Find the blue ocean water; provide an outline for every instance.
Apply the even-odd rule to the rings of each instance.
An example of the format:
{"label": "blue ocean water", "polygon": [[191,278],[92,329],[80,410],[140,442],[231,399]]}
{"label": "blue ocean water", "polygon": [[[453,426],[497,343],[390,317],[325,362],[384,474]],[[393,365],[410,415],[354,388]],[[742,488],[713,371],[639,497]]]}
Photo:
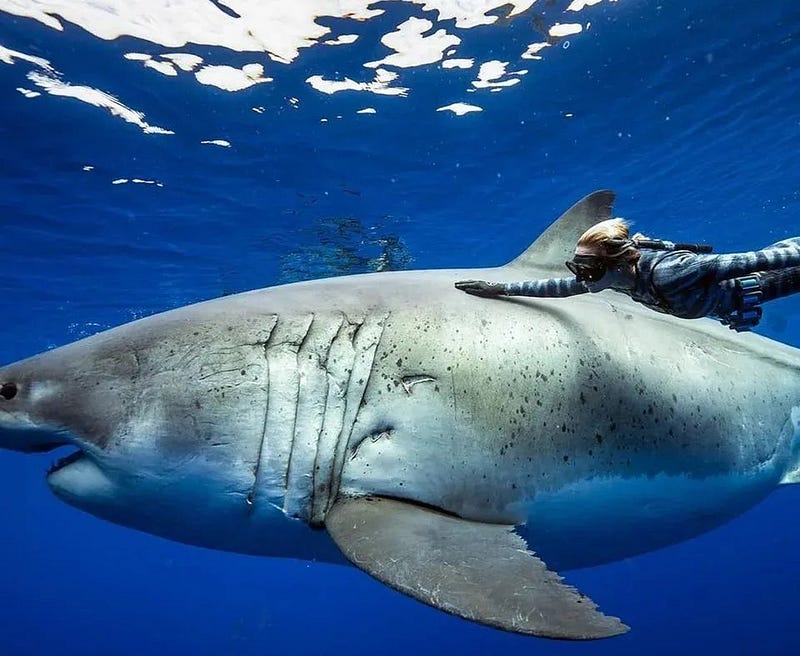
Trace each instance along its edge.
{"label": "blue ocean water", "polygon": [[[120,323],[199,300],[303,278],[386,268],[439,268],[497,265],[521,252],[555,217],[586,193],[603,187],[617,190],[617,212],[648,234],[680,241],[708,241],[720,252],[760,246],[800,232],[800,5],[794,0],[767,2],[618,0],[566,13],[567,2],[540,2],[516,15],[460,31],[450,19],[436,24],[463,37],[456,56],[476,60],[472,69],[445,69],[440,63],[394,68],[406,97],[355,91],[326,94],[309,85],[308,78],[372,80],[374,72],[361,66],[391,52],[380,38],[411,17],[436,20],[436,13],[420,3],[374,2],[384,13],[368,20],[319,18],[335,34],[359,34],[352,45],[308,47],[289,63],[208,43],[168,44],[127,35],[99,39],[88,25],[62,20],[59,31],[0,1],[0,46],[30,58],[0,55],[0,362],[10,362]],[[0,591],[0,654],[405,654],[410,653],[663,654],[683,653],[784,654],[796,648],[795,623],[800,575],[799,490],[784,488],[734,522],[691,541],[619,563],[568,573],[568,580],[634,629],[626,636],[598,643],[570,644],[509,635],[444,615],[385,588],[355,569],[213,552],[173,543],[103,522],[57,502],[42,479],[53,457],[0,452]],[[192,53],[206,61],[236,67],[259,62],[273,79],[235,92],[202,84],[191,74],[164,75],[125,54],[157,56],[167,51]],[[798,347],[798,299],[772,302],[757,332]],[[54,91],[53,80],[102,90],[145,116],[132,120]],[[520,81],[497,92],[472,86],[479,62],[504,61]],[[582,32],[566,37],[542,36],[555,23],[580,23]],[[436,109],[457,101],[483,108],[463,116]],[[544,41],[541,59],[521,59],[528,44]],[[147,133],[141,122],[175,134]],[[29,58],[47,59],[56,75]],[[200,143],[224,139],[230,146]]]}

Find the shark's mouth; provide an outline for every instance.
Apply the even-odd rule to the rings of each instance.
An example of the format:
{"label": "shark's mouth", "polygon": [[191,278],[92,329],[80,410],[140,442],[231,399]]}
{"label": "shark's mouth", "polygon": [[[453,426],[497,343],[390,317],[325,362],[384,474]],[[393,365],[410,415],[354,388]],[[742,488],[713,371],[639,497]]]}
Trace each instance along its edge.
{"label": "shark's mouth", "polygon": [[49,476],[58,471],[78,461],[85,455],[84,452],[79,449],[65,456],[60,458],[51,464],[47,471],[46,476]]}
{"label": "shark's mouth", "polygon": [[6,441],[5,447],[26,453],[42,454],[61,449],[65,450],[66,454],[54,461],[46,471],[46,477],[80,460],[87,454],[81,446],[81,442],[66,431],[58,430],[51,430],[39,431],[23,429],[14,431],[6,431],[2,436]]}

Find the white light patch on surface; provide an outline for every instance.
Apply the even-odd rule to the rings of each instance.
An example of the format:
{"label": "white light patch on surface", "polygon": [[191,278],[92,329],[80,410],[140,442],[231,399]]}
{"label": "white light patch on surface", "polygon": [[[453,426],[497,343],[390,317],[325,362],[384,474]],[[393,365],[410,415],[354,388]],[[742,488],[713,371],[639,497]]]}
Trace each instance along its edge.
{"label": "white light patch on surface", "polygon": [[582,32],[583,28],[581,24],[568,24],[556,23],[548,30],[549,36],[559,38],[574,35]]}
{"label": "white light patch on surface", "polygon": [[380,41],[395,52],[381,60],[365,63],[366,67],[375,68],[384,65],[406,68],[435,63],[442,60],[447,49],[461,43],[461,39],[455,35],[449,34],[444,29],[440,29],[428,36],[423,35],[434,27],[430,20],[412,17],[398,26],[397,30],[383,36]]}
{"label": "white light patch on surface", "polygon": [[334,39],[327,40],[323,42],[326,45],[348,45],[354,43],[359,37],[355,34],[348,34],[342,35]]}
{"label": "white light patch on surface", "polygon": [[169,62],[159,61],[151,59],[144,63],[145,67],[151,68],[167,76],[177,76],[178,74],[173,64]]}
{"label": "white light patch on surface", "polygon": [[[375,48],[377,38],[386,49],[378,60],[363,65],[377,70],[386,67],[409,68],[440,64],[443,70],[475,68],[476,61],[458,57],[456,46],[469,39],[468,31],[526,14],[537,5],[535,0],[403,0],[402,13],[426,12],[425,17],[400,18],[396,27],[356,34],[355,23],[371,20],[386,13],[376,0],[223,0],[94,0],[85,3],[74,0],[0,0],[0,12],[32,18],[53,29],[63,31],[62,24],[75,25],[105,41],[129,36],[144,41],[143,50],[161,54],[127,53],[125,57],[172,78],[182,72],[194,74],[200,83],[228,91],[239,91],[274,79],[265,76],[262,64],[251,64],[240,69],[224,65],[228,60],[223,52],[216,65],[195,54],[178,50],[214,47],[235,52],[253,52],[288,65],[297,59],[301,50],[319,45],[344,46],[370,39],[369,48]],[[324,94],[345,90],[367,91],[384,95],[406,96],[409,89],[394,89],[379,79],[372,82],[356,82],[351,78],[362,79],[362,75],[346,68],[329,81],[317,74],[306,81]],[[557,23],[546,29],[553,40],[589,30],[589,23]],[[481,74],[469,90],[489,88],[493,90],[517,84],[519,74],[508,73],[513,79],[489,78]],[[0,61],[10,63],[22,58],[56,75],[46,60],[0,47]],[[569,0],[569,17],[603,0]],[[551,44],[533,42],[521,56],[525,59],[541,59],[541,50]],[[353,68],[362,62],[350,59]]]}
{"label": "white light patch on surface", "polygon": [[36,2],[27,1],[23,4],[18,0],[0,0],[0,11],[15,15],[32,18],[55,30],[63,31],[63,27],[59,20],[47,13],[49,11],[53,13],[57,13],[56,8],[48,6],[56,3]]}
{"label": "white light patch on surface", "polygon": [[484,111],[481,107],[460,102],[437,108],[436,112],[445,111],[450,111],[459,116],[462,116],[469,113]]}
{"label": "white light patch on surface", "polygon": [[507,62],[502,62],[498,60],[492,60],[481,65],[478,74],[478,78],[471,83],[476,89],[495,88],[507,87],[512,86],[520,82],[520,78],[500,79],[508,75],[523,75],[528,72],[524,70],[513,72],[506,72]]}
{"label": "white light patch on surface", "polygon": [[48,60],[45,59],[6,48],[0,44],[0,61],[7,64],[11,65],[15,64],[15,60],[21,60],[35,65],[50,72],[55,72]]}
{"label": "white light patch on surface", "polygon": [[138,61],[142,62],[144,66],[155,70],[167,76],[177,76],[178,74],[173,63],[166,61],[160,61],[153,59],[150,55],[142,53],[131,52],[124,55],[125,58],[132,61]]}
{"label": "white light patch on surface", "polygon": [[408,89],[401,87],[390,87],[390,83],[398,77],[396,73],[381,69],[377,69],[375,80],[368,82],[357,82],[349,78],[342,80],[327,80],[319,75],[309,77],[306,82],[316,90],[328,94],[332,94],[343,91],[366,91],[380,95],[407,96]]}
{"label": "white light patch on surface", "polygon": [[91,2],[81,2],[74,0],[0,0],[0,10],[15,15],[33,18],[54,29],[62,29],[56,14],[62,20],[79,26],[93,35],[105,40],[113,40],[123,36],[129,36],[172,48],[182,47],[188,43],[220,47],[240,52],[264,52],[277,61],[289,63],[297,57],[299,49],[314,45],[331,30],[315,22],[319,18],[344,18],[361,21],[381,15],[384,10],[370,8],[375,0],[320,0],[297,2],[250,0],[225,0],[224,5],[232,10],[238,17],[228,14],[211,2],[198,0],[98,0]]}
{"label": "white light patch on surface", "polygon": [[58,79],[35,72],[30,72],[27,77],[30,81],[50,95],[73,98],[94,106],[105,109],[113,115],[118,117],[141,128],[147,134],[174,134],[174,132],[160,127],[148,124],[144,119],[144,114],[128,107],[112,96],[96,88],[79,85],[73,85]]}
{"label": "white light patch on surface", "polygon": [[186,72],[190,72],[203,63],[203,59],[196,55],[188,53],[168,53],[161,56],[163,59],[167,59],[171,61],[180,69]]}
{"label": "white light patch on surface", "polygon": [[26,88],[18,87],[15,89],[20,93],[26,98],[33,98],[37,97],[41,95],[41,93]]}
{"label": "white light patch on surface", "polygon": [[449,59],[447,60],[443,60],[441,64],[443,69],[451,69],[455,68],[462,69],[467,69],[471,68],[474,64],[474,59]]}
{"label": "white light patch on surface", "polygon": [[519,14],[530,8],[536,0],[410,0],[416,4],[422,4],[424,10],[429,11],[434,10],[438,12],[440,20],[455,20],[456,27],[464,29],[473,28],[482,25],[489,25],[495,23],[499,17],[495,15],[489,15],[488,12],[511,5],[512,9],[505,17],[509,18]]}
{"label": "white light patch on surface", "polygon": [[215,139],[213,140],[203,140],[199,143],[203,144],[212,145],[229,148],[231,145],[229,141],[220,139]]}
{"label": "white light patch on surface", "polygon": [[572,11],[577,12],[582,10],[587,7],[598,4],[603,0],[573,0],[573,2],[567,7],[567,11]]}
{"label": "white light patch on surface", "polygon": [[139,184],[152,185],[159,187],[164,187],[163,183],[159,182],[155,180],[142,179],[138,178],[129,179],[125,178],[121,178],[113,180],[111,184],[116,185],[131,183]]}
{"label": "white light patch on surface", "polygon": [[543,58],[538,54],[546,48],[551,47],[551,44],[547,42],[536,42],[538,43],[529,44],[525,52],[521,56],[522,59],[536,59],[540,60]]}
{"label": "white light patch on surface", "polygon": [[217,87],[227,91],[239,91],[260,83],[271,82],[273,78],[263,76],[264,70],[261,64],[254,63],[245,65],[240,69],[225,65],[213,65],[205,66],[195,73],[197,80],[203,84]]}
{"label": "white light patch on surface", "polygon": [[330,28],[323,26],[316,22],[318,18],[345,18],[358,21],[368,20],[384,13],[383,9],[372,9],[370,5],[375,4],[374,0],[305,0],[301,2],[281,1],[264,2],[263,0],[225,0],[225,4],[242,17],[238,20],[237,31],[242,31],[257,44],[248,50],[263,50],[274,60],[288,64],[296,59],[300,49],[313,46],[330,33]]}
{"label": "white light patch on surface", "polygon": [[258,106],[256,107],[252,107],[252,111],[258,114],[262,114],[265,112],[265,108],[262,106]]}
{"label": "white light patch on surface", "polygon": [[[252,0],[224,0],[223,5],[233,11],[238,17],[225,12],[213,3],[203,0],[98,0],[91,2],[79,2],[75,0],[0,0],[0,10],[15,15],[33,18],[53,29],[64,30],[59,19],[79,26],[88,32],[104,40],[113,40],[122,36],[129,36],[172,48],[181,47],[188,43],[221,47],[240,52],[265,52],[278,61],[288,63],[296,59],[299,49],[313,45],[330,33],[330,29],[317,23],[317,19],[334,18],[364,21],[380,16],[385,10],[373,8],[375,0],[305,0],[301,2]],[[425,11],[436,11],[440,21],[455,21],[456,28],[467,29],[495,23],[501,18],[510,18],[522,14],[534,5],[535,0],[405,0],[421,7]],[[504,15],[497,15],[497,9],[511,7]],[[331,41],[345,43],[341,35]],[[598,0],[583,0],[592,4]]]}
{"label": "white light patch on surface", "polygon": [[84,165],[82,168],[83,171],[90,171],[94,170],[94,166],[90,165]]}
{"label": "white light patch on surface", "polygon": [[375,114],[377,113],[375,109],[371,107],[367,107],[356,111],[357,114]]}

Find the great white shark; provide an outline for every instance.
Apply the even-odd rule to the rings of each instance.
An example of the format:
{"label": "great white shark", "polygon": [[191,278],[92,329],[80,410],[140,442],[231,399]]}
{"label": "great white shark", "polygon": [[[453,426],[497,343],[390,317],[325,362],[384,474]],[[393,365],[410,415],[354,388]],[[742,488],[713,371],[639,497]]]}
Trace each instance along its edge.
{"label": "great white shark", "polygon": [[499,268],[378,273],[296,283],[221,298],[142,319],[0,369],[0,447],[35,453],[71,444],[77,451],[52,465],[46,481],[59,499],[106,520],[186,543],[246,553],[352,563],[387,584],[439,609],[505,630],[553,638],[590,639],[622,634],[627,627],[563,581],[556,571],[601,564],[681,541],[720,525],[766,497],[776,486],[800,481],[800,350],[751,334],[736,334],[710,320],[686,321],[653,312],[612,291],[563,299],[479,298],[455,290],[454,281],[467,278],[506,281],[560,275],[578,236],[589,226],[610,216],[614,195],[605,190],[587,196],[558,219],[519,257]]}

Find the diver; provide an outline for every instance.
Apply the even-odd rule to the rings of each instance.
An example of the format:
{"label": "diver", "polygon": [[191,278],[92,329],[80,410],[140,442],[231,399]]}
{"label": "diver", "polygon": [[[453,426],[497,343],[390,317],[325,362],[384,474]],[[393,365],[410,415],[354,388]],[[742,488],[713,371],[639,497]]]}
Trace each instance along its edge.
{"label": "diver", "polygon": [[676,244],[668,241],[649,239],[640,233],[630,236],[627,222],[616,217],[591,226],[579,239],[572,259],[564,263],[574,276],[507,283],[467,280],[454,283],[457,288],[470,294],[486,297],[508,296],[563,297],[611,289],[625,294],[653,310],[686,319],[711,317],[738,331],[748,330],[758,324],[762,315],[762,303],[800,291],[800,237],[786,239],[758,251],[713,255],[711,246],[699,244]]}

